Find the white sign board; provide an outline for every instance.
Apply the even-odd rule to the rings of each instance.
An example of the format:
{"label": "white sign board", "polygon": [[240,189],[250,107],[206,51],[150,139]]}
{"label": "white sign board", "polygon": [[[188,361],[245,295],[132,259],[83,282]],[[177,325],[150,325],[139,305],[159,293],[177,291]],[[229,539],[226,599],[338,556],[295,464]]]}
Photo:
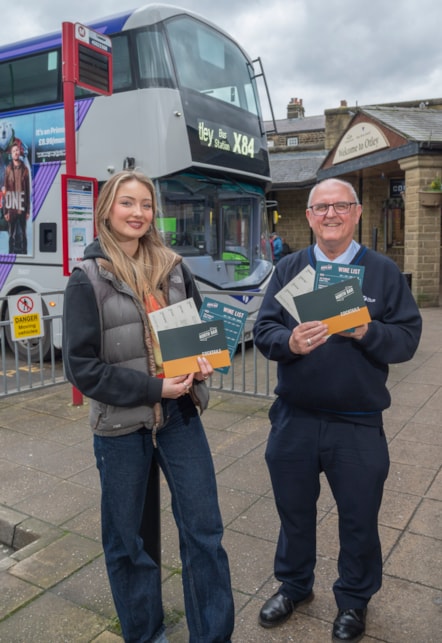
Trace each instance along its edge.
{"label": "white sign board", "polygon": [[360,122],[350,128],[338,145],[335,152],[333,160],[334,165],[345,161],[387,148],[390,143],[380,128],[373,124],[368,122]]}
{"label": "white sign board", "polygon": [[42,310],[41,295],[37,293],[22,293],[22,294],[8,297],[9,316],[11,327],[11,336],[14,341],[18,341],[26,339],[40,337],[44,336],[44,324],[42,324]]}

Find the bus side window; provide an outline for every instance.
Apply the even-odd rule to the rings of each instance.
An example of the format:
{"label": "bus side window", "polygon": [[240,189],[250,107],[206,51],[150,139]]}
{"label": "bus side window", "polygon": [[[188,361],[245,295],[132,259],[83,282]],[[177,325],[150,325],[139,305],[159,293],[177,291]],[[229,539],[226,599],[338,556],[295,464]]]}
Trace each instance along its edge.
{"label": "bus side window", "polygon": [[133,80],[130,59],[129,44],[127,34],[119,34],[112,37],[113,81],[113,90],[114,92],[126,90],[129,88],[133,87]]}
{"label": "bus side window", "polygon": [[7,62],[0,63],[0,110],[4,110],[54,102],[60,99],[58,79],[60,59],[60,51],[55,50],[36,54]]}

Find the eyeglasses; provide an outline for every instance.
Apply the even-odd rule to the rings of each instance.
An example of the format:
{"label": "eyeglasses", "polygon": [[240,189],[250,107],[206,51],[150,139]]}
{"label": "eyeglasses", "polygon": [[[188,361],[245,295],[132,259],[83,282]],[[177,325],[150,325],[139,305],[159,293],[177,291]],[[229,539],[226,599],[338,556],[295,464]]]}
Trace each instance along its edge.
{"label": "eyeglasses", "polygon": [[349,202],[341,201],[343,202],[329,203],[321,203],[313,205],[308,206],[314,215],[319,216],[323,216],[327,214],[330,207],[334,207],[333,208],[336,214],[341,215],[345,215],[349,213],[352,205],[356,205],[356,202]]}

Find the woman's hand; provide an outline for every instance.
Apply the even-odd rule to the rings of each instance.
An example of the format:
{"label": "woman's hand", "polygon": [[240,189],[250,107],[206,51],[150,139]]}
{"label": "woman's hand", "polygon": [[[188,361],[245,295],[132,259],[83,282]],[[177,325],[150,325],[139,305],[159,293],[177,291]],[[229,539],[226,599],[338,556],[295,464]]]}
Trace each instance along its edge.
{"label": "woman's hand", "polygon": [[202,357],[198,357],[197,360],[200,367],[200,371],[194,374],[194,380],[199,381],[206,380],[213,374],[214,370],[210,363],[206,358]]}
{"label": "woman's hand", "polygon": [[163,378],[162,396],[163,398],[176,399],[188,393],[192,385],[193,381],[202,381],[207,379],[213,374],[214,370],[209,361],[203,357],[198,357],[197,359],[200,367],[200,371],[183,376],[180,376],[172,378]]}
{"label": "woman's hand", "polygon": [[187,375],[183,376],[179,376],[172,378],[163,378],[162,397],[170,399],[176,399],[188,393],[192,385],[194,377],[194,373]]}

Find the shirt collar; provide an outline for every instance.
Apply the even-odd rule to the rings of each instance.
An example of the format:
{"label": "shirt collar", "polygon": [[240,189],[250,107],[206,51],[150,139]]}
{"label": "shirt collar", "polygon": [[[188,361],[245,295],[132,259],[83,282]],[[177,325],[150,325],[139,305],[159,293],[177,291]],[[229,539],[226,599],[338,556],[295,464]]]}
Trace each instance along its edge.
{"label": "shirt collar", "polygon": [[326,262],[337,263],[350,264],[352,260],[359,250],[361,246],[353,239],[350,244],[344,252],[333,260],[329,258],[322,252],[317,244],[315,244],[314,251],[315,257],[317,261],[322,261]]}

